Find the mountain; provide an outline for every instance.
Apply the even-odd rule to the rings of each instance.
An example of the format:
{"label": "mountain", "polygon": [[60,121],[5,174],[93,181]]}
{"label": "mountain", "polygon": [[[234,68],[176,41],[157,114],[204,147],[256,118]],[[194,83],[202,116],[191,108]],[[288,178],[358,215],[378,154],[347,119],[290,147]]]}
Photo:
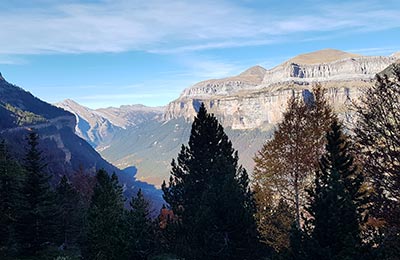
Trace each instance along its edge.
{"label": "mountain", "polygon": [[[135,105],[123,105],[118,108],[112,107],[96,109],[91,109],[87,107],[81,105],[71,99],[67,99],[63,101],[55,104],[58,107],[60,107],[68,111],[73,111],[74,115],[79,117],[84,116],[83,119],[87,121],[93,126],[99,119],[107,120],[111,124],[117,127],[124,129],[130,126],[134,126],[143,122],[145,122],[153,119],[157,120],[164,111],[165,107],[150,107],[139,104]],[[94,116],[94,119],[90,118]]]}
{"label": "mountain", "polygon": [[307,65],[318,64],[328,63],[344,59],[361,57],[361,55],[357,54],[350,53],[339,50],[331,49],[322,49],[324,50],[319,50],[314,52],[303,54],[301,54],[287,61],[287,63],[291,63]]}
{"label": "mountain", "polygon": [[281,120],[288,98],[294,95],[301,95],[308,91],[317,83],[327,90],[327,98],[338,112],[346,112],[346,103],[351,99],[357,99],[363,89],[372,85],[375,75],[397,61],[398,57],[393,55],[388,57],[378,56],[362,56],[331,49],[327,49],[311,53],[299,55],[269,70],[265,70],[262,81],[248,83],[239,76],[216,80],[211,80],[198,83],[183,91],[179,98],[173,101],[167,106],[164,116],[165,121],[182,117],[189,119],[195,115],[200,102],[204,102],[208,110],[218,116],[222,123],[235,129],[253,129],[260,128],[264,129],[274,125]]}
{"label": "mountain", "polygon": [[94,110],[81,105],[72,100],[68,99],[55,104],[55,106],[62,108],[74,114],[77,122],[75,130],[78,135],[90,143],[93,147],[97,148],[99,145],[106,146],[113,138],[118,131],[126,128],[150,121],[160,119],[164,111],[164,107],[148,107],[141,105],[126,105],[119,108],[110,107]]}
{"label": "mountain", "polygon": [[282,118],[282,114],[286,107],[287,100],[295,94],[306,98],[315,84],[321,84],[326,91],[326,97],[340,117],[344,120],[351,120],[351,113],[348,108],[351,100],[357,100],[364,89],[370,87],[376,74],[380,72],[399,59],[398,53],[387,57],[381,56],[364,56],[331,49],[327,49],[305,54],[301,54],[271,69],[265,69],[259,66],[252,67],[236,76],[219,79],[212,79],[199,82],[184,90],[178,98],[168,104],[161,118],[153,119],[121,129],[106,145],[99,146],[97,150],[107,159],[122,169],[134,164],[138,169],[137,178],[159,186],[163,180],[168,178],[170,161],[176,157],[182,144],[187,144],[192,120],[200,104],[204,102],[209,112],[214,113],[223,125],[234,146],[239,152],[240,161],[250,173],[254,165],[252,158],[261,147],[265,141],[271,137],[275,126]]}
{"label": "mountain", "polygon": [[118,174],[120,180],[124,187],[126,196],[130,196],[136,193],[138,188],[142,188],[147,195],[159,205],[161,203],[160,198],[160,191],[156,190],[154,186],[137,180],[135,178],[136,171],[134,169],[129,171],[122,171],[106,161],[83,139],[75,135],[76,117],[72,114],[62,109],[49,104],[35,97],[30,93],[18,87],[7,82],[0,74],[0,138],[5,140],[15,158],[22,159],[25,153],[25,148],[27,145],[26,137],[29,132],[35,130],[40,136],[39,146],[42,151],[47,164],[47,169],[52,175],[52,181],[57,183],[62,175],[72,176],[82,168],[87,172],[94,174],[96,170],[103,168],[110,173],[114,172]]}

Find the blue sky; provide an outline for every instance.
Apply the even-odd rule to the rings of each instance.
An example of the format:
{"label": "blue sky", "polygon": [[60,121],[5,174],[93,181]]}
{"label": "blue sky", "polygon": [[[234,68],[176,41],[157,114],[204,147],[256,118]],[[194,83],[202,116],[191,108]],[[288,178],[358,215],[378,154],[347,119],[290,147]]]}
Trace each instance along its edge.
{"label": "blue sky", "polygon": [[0,2],[0,71],[8,81],[24,88],[40,98],[49,102],[55,102],[70,98],[92,108],[142,103],[149,106],[164,105],[178,97],[183,89],[201,80],[235,75],[249,67],[256,65],[270,68],[298,54],[328,48],[333,48],[368,55],[387,55],[400,50],[400,0],[328,1],[305,0],[299,1],[270,0],[212,1],[141,0],[66,1],[44,0],[11,0]]}

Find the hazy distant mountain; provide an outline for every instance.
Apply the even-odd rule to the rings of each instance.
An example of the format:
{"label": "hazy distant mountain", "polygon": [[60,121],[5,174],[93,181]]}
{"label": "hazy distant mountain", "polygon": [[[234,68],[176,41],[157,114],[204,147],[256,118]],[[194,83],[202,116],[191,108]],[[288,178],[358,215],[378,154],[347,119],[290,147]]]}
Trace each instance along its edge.
{"label": "hazy distant mountain", "polygon": [[[110,161],[115,165],[121,168],[125,168],[130,165],[134,165],[138,168],[137,179],[145,181],[160,186],[163,180],[168,180],[171,160],[177,156],[182,144],[188,144],[191,127],[191,122],[182,118],[178,118],[163,122],[156,121],[150,122],[127,129],[118,133],[109,145],[104,149],[100,151],[103,157]],[[261,146],[271,135],[271,131],[263,131],[259,129],[247,130],[233,130],[228,127],[225,130],[232,141],[235,148],[239,150],[240,161],[247,169],[252,169],[253,161],[252,159]]]}
{"label": "hazy distant mountain", "polygon": [[116,172],[124,186],[127,195],[133,195],[141,187],[148,196],[160,203],[160,192],[156,190],[154,186],[135,180],[135,170],[124,172],[107,162],[84,140],[74,134],[76,123],[75,116],[69,112],[49,104],[35,97],[30,93],[18,87],[7,82],[0,74],[0,139],[5,139],[11,150],[15,158],[23,158],[25,151],[27,134],[34,129],[39,133],[40,139],[39,147],[43,150],[45,159],[48,164],[48,169],[53,175],[52,181],[57,182],[62,175],[72,176],[81,167],[94,174],[96,170],[103,168],[110,173]]}
{"label": "hazy distant mountain", "polygon": [[74,114],[76,117],[77,124],[75,129],[77,134],[89,142],[94,147],[100,145],[104,146],[107,145],[117,132],[123,129],[153,120],[160,120],[165,109],[162,107],[148,107],[141,105],[128,105],[117,108],[111,107],[94,110],[81,105],[72,100],[68,99],[61,102],[55,104],[55,105],[68,111]]}
{"label": "hazy distant mountain", "polygon": [[187,144],[190,131],[191,122],[200,104],[204,102],[208,110],[216,115],[225,128],[235,147],[239,152],[240,162],[251,172],[254,164],[252,158],[270,136],[276,123],[280,121],[288,99],[294,95],[306,95],[311,89],[314,84],[319,83],[326,89],[326,97],[343,119],[348,119],[351,115],[347,109],[351,99],[357,99],[364,89],[372,85],[374,76],[399,59],[398,53],[388,57],[378,56],[364,56],[331,49],[327,49],[310,53],[299,55],[269,70],[256,66],[250,68],[239,75],[222,79],[212,79],[200,82],[184,90],[179,98],[168,104],[163,115],[162,122],[158,117],[129,126],[122,130],[98,150],[105,158],[121,168],[134,164],[138,169],[137,178],[159,185],[163,179],[168,179],[170,161],[178,154],[182,142]]}

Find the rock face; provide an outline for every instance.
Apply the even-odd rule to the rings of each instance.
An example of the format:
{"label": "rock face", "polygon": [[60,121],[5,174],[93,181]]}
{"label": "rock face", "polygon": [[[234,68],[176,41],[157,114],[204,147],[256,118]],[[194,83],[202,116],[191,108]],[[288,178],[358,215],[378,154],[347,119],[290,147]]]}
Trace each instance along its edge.
{"label": "rock face", "polygon": [[259,66],[255,66],[251,68],[236,76],[222,79],[215,79],[203,81],[198,83],[191,87],[184,90],[181,96],[190,97],[200,97],[202,96],[206,97],[210,95],[218,95],[225,96],[255,88],[257,86],[261,84],[265,75],[266,71],[263,67]]}
{"label": "rock face", "polygon": [[[364,88],[371,86],[374,76],[396,61],[398,57],[394,55],[388,57],[376,56],[367,57],[335,50],[328,49],[316,52],[300,55],[283,63],[269,70],[265,70],[261,67],[254,67],[235,77],[201,82],[183,91],[180,97],[168,105],[164,116],[165,120],[182,117],[189,119],[193,118],[200,103],[204,102],[209,111],[215,114],[225,126],[234,129],[252,129],[259,128],[264,129],[276,124],[280,121],[288,99],[294,95],[306,95],[315,84],[321,84],[327,91],[325,95],[337,112],[345,112],[347,103],[352,99],[357,99]],[[346,113],[341,116],[347,117]]]}
{"label": "rock face", "polygon": [[398,52],[396,52],[391,55],[392,56],[398,58],[400,58],[400,51]]}
{"label": "rock face", "polygon": [[123,129],[141,124],[151,120],[156,120],[160,119],[164,111],[164,107],[156,107],[152,108],[141,105],[128,105],[117,108],[111,107],[94,110],[81,105],[72,100],[68,99],[61,102],[55,104],[55,105],[68,111],[74,114],[77,122],[75,130],[78,135],[89,142],[95,148],[101,145],[105,146],[111,141],[117,132]]}

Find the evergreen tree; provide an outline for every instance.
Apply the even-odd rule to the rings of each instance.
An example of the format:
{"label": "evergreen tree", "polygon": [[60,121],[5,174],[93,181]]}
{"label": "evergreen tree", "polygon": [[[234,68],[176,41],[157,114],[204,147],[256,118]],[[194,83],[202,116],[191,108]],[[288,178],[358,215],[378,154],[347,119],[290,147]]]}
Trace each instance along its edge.
{"label": "evergreen tree", "polygon": [[296,223],[293,223],[289,234],[290,238],[290,246],[289,250],[288,250],[282,254],[281,253],[282,259],[299,260],[307,260],[314,259],[310,257],[311,253],[315,250],[315,245],[307,233],[297,227]]}
{"label": "evergreen tree", "polygon": [[371,88],[367,90],[356,107],[358,120],[354,131],[357,139],[360,160],[364,167],[368,182],[373,189],[371,197],[371,206],[369,209],[368,234],[372,244],[378,249],[376,258],[383,259],[393,259],[400,255],[400,149],[400,64],[394,64],[387,71],[390,75],[377,75],[375,85]]}
{"label": "evergreen tree", "polygon": [[147,259],[148,255],[154,250],[154,227],[151,219],[149,207],[150,207],[149,202],[145,200],[145,199],[140,188],[136,197],[132,197],[130,204],[131,209],[127,213],[126,222],[127,220],[128,244],[128,250],[130,259]]}
{"label": "evergreen tree", "polygon": [[124,201],[121,187],[118,183],[118,179],[115,173],[110,177],[105,170],[98,170],[96,177],[97,181],[88,213],[87,225],[87,231],[86,240],[83,245],[83,251],[85,258],[96,260],[120,260],[127,259],[125,229],[123,217],[124,213]]}
{"label": "evergreen tree", "polygon": [[54,191],[50,187],[49,181],[51,177],[46,173],[44,169],[46,165],[43,161],[42,153],[38,148],[38,143],[39,137],[35,132],[31,132],[28,136],[28,149],[25,158],[25,163],[24,167],[26,172],[26,178],[23,189],[23,201],[21,205],[18,223],[18,229],[19,237],[24,253],[31,255],[36,254],[45,247],[45,245],[53,241],[56,233],[56,228],[58,213],[58,208],[56,204],[56,199]]}
{"label": "evergreen tree", "polygon": [[359,259],[359,255],[361,244],[359,224],[360,219],[357,209],[357,202],[362,195],[360,191],[363,179],[353,164],[353,158],[349,154],[349,145],[340,129],[340,125],[336,121],[331,125],[331,130],[327,135],[326,154],[320,159],[320,170],[316,172],[315,186],[313,190],[309,190],[311,201],[307,210],[311,217],[306,227],[312,227],[311,236],[314,244],[314,248],[308,248],[309,259]]}
{"label": "evergreen tree", "polygon": [[249,188],[249,180],[245,169],[238,165],[238,156],[222,127],[214,116],[207,113],[205,106],[202,104],[192,126],[188,147],[183,145],[176,161],[172,160],[172,170],[169,185],[164,182],[162,186],[165,200],[171,207],[178,219],[176,224],[178,231],[176,242],[183,244],[178,253],[190,259],[254,259],[257,245],[257,234],[254,217],[255,207],[252,193]]}
{"label": "evergreen tree", "polygon": [[78,193],[72,186],[65,175],[61,179],[57,187],[56,191],[57,197],[57,201],[59,208],[60,213],[59,218],[58,234],[59,244],[61,244],[64,249],[76,243],[80,233],[82,227],[83,221],[82,222],[83,214],[81,204]]}
{"label": "evergreen tree", "polygon": [[15,229],[19,212],[18,211],[21,201],[21,191],[23,180],[23,171],[21,167],[17,162],[10,158],[5,142],[4,140],[0,142],[0,257],[5,257],[16,253],[16,233]]}

